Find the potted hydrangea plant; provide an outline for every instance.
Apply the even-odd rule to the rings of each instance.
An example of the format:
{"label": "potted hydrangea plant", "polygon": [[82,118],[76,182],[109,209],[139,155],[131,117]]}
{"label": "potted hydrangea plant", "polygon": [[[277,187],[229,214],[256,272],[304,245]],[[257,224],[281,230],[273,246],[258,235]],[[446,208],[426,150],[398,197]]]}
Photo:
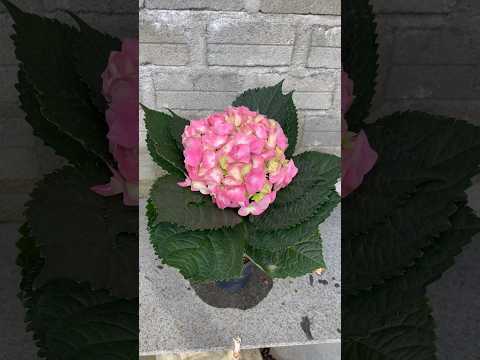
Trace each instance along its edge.
{"label": "potted hydrangea plant", "polygon": [[147,205],[148,226],[152,245],[163,263],[177,268],[184,277],[193,282],[217,282],[217,286],[238,289],[243,285],[254,265],[273,278],[297,277],[325,268],[319,226],[339,203],[339,196],[335,189],[340,173],[340,160],[337,156],[313,151],[294,155],[298,134],[297,115],[291,92],[283,95],[281,82],[275,86],[249,90],[240,95],[224,112],[215,113],[205,118],[187,121],[171,111],[167,114],[143,106],[147,131],[147,145],[152,159],[169,174],[156,180],[151,190]]}

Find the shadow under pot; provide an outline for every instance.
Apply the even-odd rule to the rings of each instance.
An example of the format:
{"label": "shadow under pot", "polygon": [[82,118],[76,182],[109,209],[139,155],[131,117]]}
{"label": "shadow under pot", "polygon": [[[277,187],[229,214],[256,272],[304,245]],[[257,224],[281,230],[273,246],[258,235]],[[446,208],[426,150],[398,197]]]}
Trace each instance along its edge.
{"label": "shadow under pot", "polygon": [[247,261],[244,265],[241,277],[226,281],[217,281],[209,283],[192,283],[192,287],[200,298],[206,303],[214,307],[221,308],[236,308],[245,310],[254,307],[264,299],[270,291],[273,285],[272,280],[261,270],[251,262]]}

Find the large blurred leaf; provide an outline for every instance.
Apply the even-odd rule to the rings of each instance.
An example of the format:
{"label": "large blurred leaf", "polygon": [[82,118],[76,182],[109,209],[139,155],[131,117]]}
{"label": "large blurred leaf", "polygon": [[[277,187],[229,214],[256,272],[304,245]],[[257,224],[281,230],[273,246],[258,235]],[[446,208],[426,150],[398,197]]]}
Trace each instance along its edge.
{"label": "large blurred leaf", "polygon": [[129,301],[120,300],[87,308],[65,317],[56,327],[48,332],[46,342],[49,358],[70,360],[99,359],[112,359],[133,360],[138,358],[138,299]]}
{"label": "large blurred leaf", "polygon": [[466,200],[465,190],[471,183],[470,178],[479,171],[480,155],[480,129],[465,122],[416,112],[395,113],[365,128],[372,147],[378,152],[379,160],[372,171],[366,176],[363,184],[353,193],[343,201],[342,226],[343,249],[342,254],[343,263],[349,264],[354,271],[345,271],[343,281],[343,290],[347,292],[368,288],[394,276],[402,274],[405,270],[440,233],[451,228],[450,216],[457,211],[458,204]]}
{"label": "large blurred leaf", "polygon": [[297,141],[298,133],[297,115],[291,92],[285,95],[282,92],[283,81],[276,85],[268,87],[252,89],[248,90],[235,99],[232,105],[237,107],[242,106],[247,106],[250,110],[255,111],[277,121],[281,126],[287,136],[289,145],[285,153],[287,157],[291,157],[294,153]]}
{"label": "large blurred leaf", "polygon": [[229,209],[221,210],[214,204],[209,196],[203,195],[198,192],[192,192],[190,189],[182,188],[177,184],[178,180],[176,177],[170,175],[159,178],[151,188],[150,198],[156,209],[157,217],[156,222],[169,222],[193,230],[215,229],[223,227],[231,227],[240,223],[242,220],[233,209]]}
{"label": "large blurred leaf", "polygon": [[33,85],[28,78],[24,70],[24,66],[20,63],[20,68],[18,74],[18,82],[16,86],[18,91],[22,110],[26,113],[26,121],[32,126],[34,135],[42,139],[45,144],[49,146],[59,155],[65,158],[71,163],[78,166],[100,167],[105,165],[101,163],[99,158],[84,148],[80,142],[71,137],[67,136],[53,123],[48,121],[42,114],[40,105],[38,101],[38,94]]}
{"label": "large blurred leaf", "polygon": [[[471,241],[472,236],[480,232],[480,220],[468,206],[462,206],[450,219],[453,227],[448,231],[442,233],[439,238],[428,247],[424,249],[421,257],[415,260],[414,264],[408,268],[402,276],[396,277],[368,291],[363,291],[354,296],[343,296],[342,301],[342,334],[358,336],[382,325],[388,317],[394,314],[408,311],[419,298],[425,294],[425,287],[433,281],[439,278],[443,272],[449,268],[454,262],[454,257],[459,254],[464,246]],[[355,271],[349,264],[344,264],[344,271]]]}
{"label": "large blurred leaf", "polygon": [[375,90],[376,83],[378,54],[377,45],[376,25],[372,8],[368,0],[342,0],[342,66],[344,71],[348,73],[354,84],[354,100],[350,108],[345,117],[347,121],[350,131],[358,132],[364,126],[364,122],[369,114]]}
{"label": "large blurred leaf", "polygon": [[179,177],[184,177],[185,173],[184,160],[182,150],[179,146],[181,144],[179,127],[186,127],[186,121],[178,116],[174,118],[164,113],[153,110],[143,106],[145,114],[145,122],[147,130],[147,147],[154,161],[172,175]]}
{"label": "large blurred leaf", "polygon": [[433,360],[436,358],[435,353],[435,336],[433,328],[433,320],[431,316],[431,311],[425,299],[419,299],[418,305],[412,307],[405,313],[392,315],[381,327],[374,329],[360,336],[350,337],[342,341],[342,358],[350,360],[403,360],[407,359],[424,360]]}
{"label": "large blurred leaf", "polygon": [[316,152],[307,152],[294,157],[293,159],[296,165],[300,170],[290,185],[279,191],[275,202],[260,216],[254,216],[250,217],[251,221],[256,228],[262,231],[271,231],[279,229],[286,229],[297,226],[302,223],[308,220],[321,209],[326,209],[324,220],[338,203],[340,198],[336,195],[335,184],[340,176],[340,159],[336,156],[324,154]]}
{"label": "large blurred leaf", "polygon": [[151,240],[157,254],[164,263],[177,268],[186,279],[197,281],[229,280],[240,276],[243,268],[243,258],[247,235],[247,231],[243,223],[233,228],[225,228],[217,230],[203,231],[190,231],[176,225],[162,222],[153,226],[150,230]]}
{"label": "large blurred leaf", "polygon": [[121,50],[121,41],[113,36],[100,32],[93,28],[79,17],[73,13],[69,12],[79,26],[80,32],[76,38],[73,47],[75,62],[75,68],[81,78],[88,87],[91,99],[101,113],[104,113],[106,109],[106,101],[102,93],[102,74],[106,69],[111,52]]}
{"label": "large blurred leaf", "polygon": [[[80,34],[77,30],[54,19],[45,18],[23,12],[8,1],[2,0],[13,19],[15,23],[14,27],[16,32],[12,37],[15,43],[15,51],[17,59],[22,63],[22,69],[26,74],[27,79],[36,91],[36,95],[43,118],[55,125],[63,135],[72,139],[81,144],[84,149],[93,153],[108,163],[112,163],[112,158],[108,148],[107,135],[107,125],[102,114],[98,113],[89,100],[88,88],[81,82],[74,69],[73,44]],[[26,108],[27,114],[30,109]]]}
{"label": "large blurred leaf", "polygon": [[32,194],[26,213],[32,236],[38,244],[45,263],[41,272],[36,281],[37,287],[55,278],[64,277],[80,281],[88,281],[95,289],[108,289],[115,295],[126,297],[135,297],[138,293],[138,208],[124,206],[121,195],[110,197],[103,197],[90,190],[90,186],[101,184],[107,180],[103,177],[70,167],[66,167],[45,177]]}

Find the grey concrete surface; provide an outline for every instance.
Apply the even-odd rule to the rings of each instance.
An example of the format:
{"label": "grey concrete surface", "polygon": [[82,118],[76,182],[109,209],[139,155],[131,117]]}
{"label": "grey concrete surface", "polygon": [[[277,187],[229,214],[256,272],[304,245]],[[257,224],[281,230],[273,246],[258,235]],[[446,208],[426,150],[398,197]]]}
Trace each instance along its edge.
{"label": "grey concrete surface", "polygon": [[[144,209],[144,202],[142,202],[140,220],[140,319],[140,354],[147,355],[169,352],[198,351],[214,351],[232,348],[232,337],[241,336],[243,348],[254,348],[325,343],[340,344],[340,286],[334,286],[341,279],[340,256],[340,208],[336,208],[328,220],[320,226],[324,243],[325,259],[329,269],[319,277],[315,276],[315,281],[311,287],[308,275],[295,279],[275,280],[271,292],[260,304],[248,310],[218,309],[203,303],[190,288],[190,284],[179,273],[176,269],[166,266],[161,270],[157,267],[162,263],[156,256],[149,240],[145,222]],[[308,341],[300,325],[303,316],[308,316],[311,322],[311,330],[314,340]],[[319,283],[318,279],[328,281],[328,285]]]}
{"label": "grey concrete surface", "polygon": [[276,360],[341,360],[341,343],[326,343],[322,344],[307,345],[291,347],[280,347],[271,349],[271,355],[275,357]]}

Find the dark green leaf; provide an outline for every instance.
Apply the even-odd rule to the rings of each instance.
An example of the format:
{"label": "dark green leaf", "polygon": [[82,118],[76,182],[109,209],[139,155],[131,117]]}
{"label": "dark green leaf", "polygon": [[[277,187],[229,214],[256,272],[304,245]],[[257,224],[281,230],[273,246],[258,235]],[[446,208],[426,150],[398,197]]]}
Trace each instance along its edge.
{"label": "dark green leaf", "polygon": [[150,198],[156,209],[157,215],[156,222],[169,222],[193,230],[214,229],[224,227],[231,227],[238,224],[242,221],[235,211],[231,209],[220,210],[213,202],[210,197],[201,194],[197,192],[193,192],[189,189],[181,188],[177,183],[178,179],[173,176],[165,176],[158,179],[153,186],[150,194]]}
{"label": "dark green leaf", "polygon": [[138,208],[125,206],[120,195],[112,197],[103,197],[90,190],[90,186],[104,183],[106,179],[83,170],[66,167],[56,172],[46,176],[33,192],[26,213],[32,236],[38,244],[45,259],[45,264],[35,283],[37,287],[53,279],[61,277],[90,282],[95,289],[108,289],[115,295],[126,297],[135,297],[138,292]]}
{"label": "dark green leaf", "polygon": [[297,277],[312,272],[317,269],[325,267],[322,248],[322,242],[317,230],[313,232],[310,236],[302,241],[281,250],[271,250],[255,248],[251,247],[247,248],[247,254],[252,261],[263,269],[268,274],[272,277],[276,278]]}
{"label": "dark green leaf", "polygon": [[277,121],[281,126],[285,133],[288,139],[289,146],[285,153],[287,157],[291,157],[295,150],[298,134],[298,129],[296,109],[292,97],[292,92],[285,95],[282,92],[283,81],[274,86],[248,90],[241,95],[233,102],[232,106],[245,106],[250,109]]}
{"label": "dark green leaf", "polygon": [[102,114],[97,112],[89,100],[88,90],[78,77],[75,71],[72,45],[79,36],[79,32],[70,26],[62,24],[56,20],[47,18],[42,18],[36,15],[25,13],[8,2],[4,2],[15,23],[14,27],[16,32],[12,37],[15,43],[15,51],[17,59],[21,62],[28,79],[36,91],[42,115],[45,119],[54,124],[63,135],[71,138],[82,145],[85,149],[93,153],[108,163],[112,163],[112,158],[108,149],[107,132],[107,125]]}
{"label": "dark green leaf", "polygon": [[68,13],[74,18],[80,29],[79,36],[76,37],[73,47],[75,62],[75,67],[81,78],[88,87],[91,99],[101,113],[104,113],[106,109],[106,101],[102,93],[102,74],[105,70],[107,66],[109,58],[111,52],[121,50],[121,41],[107,34],[97,31],[76,15],[70,12]]}
{"label": "dark green leaf", "polygon": [[171,122],[170,120],[169,123],[169,127],[170,133],[175,141],[178,148],[180,152],[183,152],[182,135],[184,131],[186,126],[188,125],[188,121],[185,119],[179,116],[171,110],[169,110],[172,116]]}
{"label": "dark green leaf", "polygon": [[366,176],[362,185],[342,202],[342,218],[343,264],[348,264],[352,270],[344,272],[343,287],[344,292],[366,289],[391,277],[399,275],[418,257],[422,254],[422,249],[430,245],[440,233],[451,228],[450,216],[457,211],[458,204],[466,200],[465,190],[471,184],[470,177],[479,172],[480,154],[480,129],[464,122],[416,112],[394,114],[367,127],[366,131],[370,142],[379,155],[379,159],[373,170]]}
{"label": "dark green leaf", "polygon": [[311,218],[297,226],[287,229],[268,231],[263,231],[261,227],[250,224],[249,228],[250,232],[249,240],[249,244],[255,248],[271,250],[280,250],[304,241],[313,233],[318,234],[319,225],[330,215],[332,211],[339,203],[339,197],[335,192],[330,195],[332,197],[327,206],[323,206],[318,209]]}
{"label": "dark green leaf", "polygon": [[335,190],[335,184],[340,176],[340,159],[333,155],[322,154],[317,152],[307,152],[294,157],[293,159],[299,171],[291,184],[284,189],[280,190],[276,200],[262,216],[254,217],[250,217],[252,223],[261,231],[271,231],[279,229],[287,229],[298,225],[310,219],[321,207],[329,210],[324,212],[328,216],[331,210],[335,207],[339,200]]}
{"label": "dark green leaf", "polygon": [[368,333],[361,336],[345,338],[342,342],[342,357],[351,360],[403,360],[407,359],[430,360],[435,360],[435,338],[433,320],[431,316],[431,311],[425,299],[416,306],[403,313],[396,314],[388,319],[381,327],[372,330]]}
{"label": "dark green leaf", "polygon": [[[425,287],[436,279],[454,263],[454,257],[459,254],[464,246],[471,241],[472,236],[480,232],[480,220],[468,206],[462,206],[451,218],[452,228],[448,231],[442,233],[439,238],[428,247],[423,250],[422,256],[415,261],[413,265],[408,268],[402,276],[396,277],[368,291],[363,291],[355,295],[348,295],[342,297],[342,325],[344,334],[359,336],[384,323],[386,318],[395,313],[400,313],[411,307],[425,292]],[[349,265],[345,264],[344,271],[354,271]]]}
{"label": "dark green leaf", "polygon": [[69,316],[48,333],[46,343],[49,353],[67,360],[100,359],[106,359],[111,358],[129,360],[138,358],[138,301],[117,300],[117,301],[90,307]]}
{"label": "dark green leaf", "polygon": [[145,113],[145,122],[147,130],[147,146],[154,161],[171,174],[180,177],[185,177],[185,172],[183,154],[181,149],[178,144],[178,124],[173,124],[174,119],[170,116],[164,113],[149,109],[143,105],[143,109]]}
{"label": "dark green leaf", "polygon": [[176,267],[186,279],[200,282],[218,280],[228,280],[240,276],[243,268],[243,256],[245,249],[246,239],[248,235],[245,226],[242,224],[232,228],[208,231],[189,231],[174,224],[160,223],[150,229],[151,241],[157,254],[165,264]]}
{"label": "dark green leaf", "polygon": [[377,45],[376,25],[372,8],[368,0],[344,0],[342,3],[342,66],[344,71],[348,73],[354,84],[354,100],[350,108],[345,117],[350,131],[358,132],[364,126],[364,122],[370,112],[371,104],[375,92],[378,56]]}
{"label": "dark green leaf", "polygon": [[18,76],[18,83],[16,87],[19,92],[19,96],[22,110],[26,113],[26,121],[32,126],[34,134],[43,140],[46,145],[51,147],[57,154],[65,158],[73,164],[79,166],[90,166],[105,167],[105,164],[100,162],[99,158],[84,148],[81,143],[71,137],[65,135],[55,124],[48,121],[41,112],[40,105],[38,101],[38,95],[34,87],[27,77],[22,65],[20,65]]}

